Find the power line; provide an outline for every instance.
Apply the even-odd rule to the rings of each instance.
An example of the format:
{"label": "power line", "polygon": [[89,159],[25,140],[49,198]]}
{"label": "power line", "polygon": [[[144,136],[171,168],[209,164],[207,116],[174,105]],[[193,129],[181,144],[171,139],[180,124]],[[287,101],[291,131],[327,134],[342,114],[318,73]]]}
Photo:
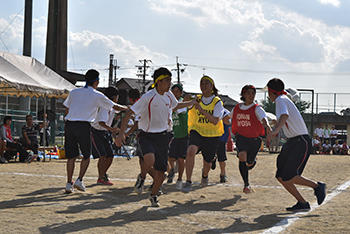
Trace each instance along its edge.
{"label": "power line", "polygon": [[0,36],[9,28],[17,17],[18,17],[19,13],[23,11],[24,10],[24,6],[15,16],[7,26],[0,34]]}
{"label": "power line", "polygon": [[262,74],[260,73],[279,74],[288,74],[297,75],[316,76],[350,76],[350,72],[335,72],[331,73],[311,72],[302,72],[286,71],[282,71],[262,70],[242,69],[226,67],[219,67],[202,65],[192,64],[187,64],[187,66],[192,67],[199,68],[203,70],[204,69],[222,70],[227,71],[241,72],[248,73],[255,73]]}

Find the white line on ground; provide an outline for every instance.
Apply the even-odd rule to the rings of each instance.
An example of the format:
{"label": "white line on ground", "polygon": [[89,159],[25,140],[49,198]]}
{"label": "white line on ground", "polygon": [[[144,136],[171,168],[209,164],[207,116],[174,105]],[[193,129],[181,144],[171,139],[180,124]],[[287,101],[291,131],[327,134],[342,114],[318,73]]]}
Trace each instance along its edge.
{"label": "white line on ground", "polygon": [[327,194],[327,196],[324,202],[319,206],[318,206],[316,202],[312,203],[311,205],[311,209],[307,212],[297,213],[287,217],[279,222],[274,226],[262,232],[263,234],[272,233],[279,233],[283,231],[292,224],[299,219],[299,218],[304,216],[321,206],[322,206],[331,200],[336,196],[347,189],[350,185],[350,180],[335,188],[330,194]]}
{"label": "white line on ground", "polygon": [[[43,177],[62,178],[66,178],[66,176],[60,175],[40,174],[25,173],[17,172],[0,172],[0,175],[11,175],[24,176]],[[209,183],[209,186],[216,186],[235,187],[243,187],[243,184],[225,183],[226,184],[220,183]],[[257,188],[272,189],[270,188],[277,189],[283,189],[283,187],[281,186],[276,186],[258,185],[252,185],[253,188]],[[109,178],[113,181],[132,182],[136,182],[136,179],[120,178]],[[96,180],[99,178],[95,177],[84,177],[84,179],[89,180]],[[310,188],[297,188],[299,189],[306,190],[310,190]],[[153,182],[150,180],[146,180],[146,182]],[[198,182],[194,182],[193,184],[199,184]]]}

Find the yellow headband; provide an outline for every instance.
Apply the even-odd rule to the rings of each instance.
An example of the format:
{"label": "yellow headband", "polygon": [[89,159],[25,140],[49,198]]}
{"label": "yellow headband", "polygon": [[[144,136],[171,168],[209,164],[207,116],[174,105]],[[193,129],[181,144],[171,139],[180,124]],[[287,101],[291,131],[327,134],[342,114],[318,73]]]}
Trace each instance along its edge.
{"label": "yellow headband", "polygon": [[214,83],[213,79],[208,76],[204,76],[200,79],[205,79],[209,81],[210,81],[210,82],[214,87]]}
{"label": "yellow headband", "polygon": [[159,81],[160,81],[171,76],[168,75],[161,75],[157,78],[156,79],[152,85],[152,88],[154,88],[156,83]]}

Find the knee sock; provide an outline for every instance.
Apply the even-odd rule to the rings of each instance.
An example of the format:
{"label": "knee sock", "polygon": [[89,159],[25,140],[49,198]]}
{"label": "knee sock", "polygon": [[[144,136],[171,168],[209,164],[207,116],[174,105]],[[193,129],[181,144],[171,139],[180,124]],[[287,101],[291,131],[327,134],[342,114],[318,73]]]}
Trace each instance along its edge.
{"label": "knee sock", "polygon": [[241,175],[244,182],[244,186],[246,187],[249,186],[248,177],[248,169],[246,165],[246,162],[239,161],[239,170]]}

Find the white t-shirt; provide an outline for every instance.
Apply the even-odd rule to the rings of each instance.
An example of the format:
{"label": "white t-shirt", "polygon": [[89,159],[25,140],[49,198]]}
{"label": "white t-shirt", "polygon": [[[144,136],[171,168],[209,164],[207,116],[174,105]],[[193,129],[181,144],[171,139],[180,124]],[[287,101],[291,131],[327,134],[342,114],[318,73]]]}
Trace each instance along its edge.
{"label": "white t-shirt", "polygon": [[281,95],[277,97],[275,101],[276,105],[276,116],[278,120],[283,114],[289,115],[288,116],[288,118],[286,122],[282,127],[283,131],[287,138],[290,138],[295,137],[301,135],[307,135],[308,131],[305,123],[299,111],[296,107],[294,103],[285,95]]}
{"label": "white t-shirt", "polygon": [[[259,105],[255,108],[255,114],[258,120],[261,121],[265,118],[265,119],[267,118],[266,113],[263,108]],[[255,103],[249,104],[251,105],[246,105],[243,103],[239,103],[239,108],[242,110],[247,110],[252,107],[252,106],[256,104]],[[233,108],[232,113],[234,109],[235,108]],[[232,115],[233,117],[233,114]]]}
{"label": "white t-shirt", "polygon": [[324,136],[324,132],[322,128],[317,128],[315,129],[315,133],[318,137],[322,138]]}
{"label": "white t-shirt", "polygon": [[99,109],[95,120],[91,125],[91,126],[98,130],[102,130],[106,131],[107,129],[103,127],[98,123],[101,122],[105,122],[106,125],[110,127],[111,127],[113,120],[115,116],[115,112],[116,113],[118,112],[113,109],[108,110],[110,111],[100,108]]}
{"label": "white t-shirt", "polygon": [[65,116],[65,120],[74,121],[82,121],[93,122],[95,119],[97,114],[98,108],[102,108],[108,110],[112,109],[117,104],[112,101],[103,94],[90,86],[86,88],[82,87],[83,88],[78,88],[71,91],[66,99],[63,104],[65,107],[69,108],[69,113]]}
{"label": "white t-shirt", "polygon": [[320,144],[320,141],[316,139],[312,139],[312,144],[313,146],[316,145]]}
{"label": "white t-shirt", "polygon": [[161,95],[157,92],[155,88],[142,95],[141,98],[133,105],[129,108],[137,115],[141,115],[138,124],[138,128],[146,132],[162,132],[167,130],[169,126],[169,122],[171,113],[171,110],[177,106],[178,102],[172,92],[167,92]]}
{"label": "white t-shirt", "polygon": [[[213,113],[213,117],[217,117],[222,118],[222,117],[224,113],[224,108],[222,102],[223,101],[220,101],[216,103],[214,109]],[[203,104],[207,105],[211,103],[212,102],[214,97],[216,96],[214,95],[213,95],[209,97],[206,97],[202,96],[201,98],[201,102],[202,100]]]}
{"label": "white t-shirt", "polygon": [[331,138],[337,138],[338,132],[338,130],[334,129],[332,130],[331,131],[331,136],[332,134]]}
{"label": "white t-shirt", "polygon": [[331,144],[327,144],[325,143],[321,146],[326,149],[330,149],[332,147]]}

